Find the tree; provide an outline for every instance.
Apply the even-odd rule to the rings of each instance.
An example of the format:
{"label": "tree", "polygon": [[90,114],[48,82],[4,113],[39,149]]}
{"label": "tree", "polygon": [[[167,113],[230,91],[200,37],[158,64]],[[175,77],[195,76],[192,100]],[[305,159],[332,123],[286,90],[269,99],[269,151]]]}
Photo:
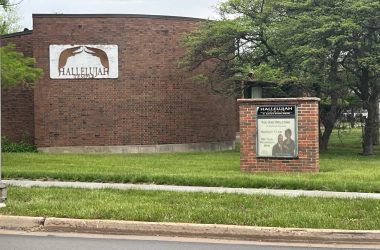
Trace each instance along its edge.
{"label": "tree", "polygon": [[37,77],[42,73],[42,70],[38,68],[34,68],[35,60],[32,58],[26,57],[21,53],[16,51],[14,45],[11,44],[6,46],[0,47],[1,61],[1,85],[2,89],[6,89],[12,87],[16,85],[23,84],[27,85],[32,84]]}
{"label": "tree", "polygon": [[1,7],[6,8],[9,4],[9,0],[0,0],[0,6],[3,6]]}
{"label": "tree", "polygon": [[[237,75],[244,77],[249,72],[254,72],[256,81],[276,82],[279,88],[285,85],[297,86],[298,93],[320,96],[324,104],[320,117],[325,129],[321,133],[321,149],[327,148],[327,143],[337,118],[339,97],[342,95],[343,89],[336,86],[342,81],[338,76],[337,57],[339,50],[333,58],[329,56],[335,49],[316,49],[307,43],[315,43],[314,37],[308,37],[306,33],[300,35],[299,30],[311,29],[312,25],[316,25],[315,20],[305,14],[301,10],[306,8],[305,4],[297,6],[288,2],[269,1],[259,0],[254,1],[244,0],[233,0],[223,3],[219,8],[222,18],[218,21],[209,23],[195,34],[188,36],[185,40],[185,44],[189,48],[187,62],[193,68],[203,62],[211,59],[216,61],[216,72],[224,79],[230,79],[235,80]],[[235,89],[241,92],[241,87],[235,85]],[[228,81],[233,84],[237,81]],[[324,20],[318,20],[318,24]]]}
{"label": "tree", "polygon": [[[328,78],[329,90],[331,90],[331,103],[336,102],[338,97],[336,91],[344,90],[347,94],[347,87],[354,91],[361,100],[365,108],[368,112],[363,139],[363,155],[369,155],[373,153],[373,146],[378,140],[378,114],[378,106],[380,86],[379,80],[380,46],[380,2],[373,0],[357,0],[311,1],[301,1],[284,2],[286,13],[297,19],[301,18],[302,22],[297,22],[308,28],[299,27],[293,18],[288,19],[289,23],[284,22],[283,25],[288,25],[296,30],[296,34],[304,38],[300,41],[307,41],[304,46],[314,53],[318,58],[313,62],[317,65],[324,61],[330,63],[328,71],[322,71]],[[304,62],[310,59],[299,56]],[[296,46],[297,53],[303,50]],[[294,39],[295,43],[300,40]],[[298,14],[293,15],[294,11]]]}
{"label": "tree", "polygon": [[365,122],[365,127],[363,139],[363,155],[369,155],[373,154],[373,144],[378,143],[378,132],[379,128],[378,119],[378,105],[380,97],[380,1],[370,0],[353,1],[342,11],[342,16],[347,16],[351,18],[355,26],[352,30],[351,35],[346,37],[346,48],[341,65],[343,66],[349,76],[351,88],[363,102],[364,107],[368,112],[368,116]]}
{"label": "tree", "polygon": [[8,7],[6,11],[3,9],[2,11],[0,8],[0,14],[1,12],[0,19],[0,34],[6,34],[13,33],[19,31],[20,31],[21,27],[19,24],[20,17],[18,15],[16,9],[12,7]]}
{"label": "tree", "polygon": [[[379,97],[379,58],[380,2],[372,0],[363,0],[359,1],[347,0],[345,1],[321,1],[312,3],[311,8],[306,14],[314,18],[315,11],[319,9],[323,10],[322,16],[324,20],[319,29],[315,26],[316,34],[324,41],[329,42],[319,48],[327,48],[336,47],[338,50],[336,63],[338,70],[346,75],[345,81],[348,87],[353,90],[362,101],[368,112],[368,118],[366,119],[365,132],[363,138],[363,155],[369,155],[373,153],[372,145],[378,140],[378,134],[374,133],[378,130],[376,119],[378,115],[377,108]],[[326,31],[324,27],[328,28]]]}
{"label": "tree", "polygon": [[334,1],[283,1],[277,4],[276,8],[283,11],[285,17],[277,28],[279,32],[276,35],[281,38],[278,46],[282,47],[290,68],[302,81],[302,84],[310,94],[317,96],[321,98],[320,111],[320,121],[324,129],[320,129],[320,149],[327,149],[330,136],[342,109],[342,100],[349,92],[344,80],[344,74],[340,65],[341,56],[343,49],[343,42],[338,38],[347,33],[346,30],[336,25],[339,21],[339,15],[341,6]]}
{"label": "tree", "polygon": [[[379,20],[378,2],[374,0],[363,0],[359,1],[347,0],[310,1],[302,0],[284,1],[264,0],[230,0],[223,3],[219,8],[221,19],[217,21],[209,23],[196,33],[187,37],[184,42],[188,49],[187,64],[193,67],[211,59],[215,62],[216,72],[222,72],[229,75],[230,79],[234,79],[237,72],[244,73],[247,69],[261,74],[255,74],[257,78],[268,78],[280,85],[289,84],[295,85],[302,89],[303,94],[316,95],[322,99],[321,112],[320,117],[325,129],[320,133],[321,143],[321,148],[327,148],[327,143],[337,118],[342,100],[358,82],[348,69],[348,62],[353,60],[351,54],[353,30],[359,34],[357,38],[363,37],[363,24],[368,22],[372,23]],[[365,10],[360,18],[356,16],[354,11],[358,6],[358,1]],[[371,62],[376,65],[376,56],[372,56]],[[377,24],[370,26],[374,29],[378,28]],[[367,48],[374,50],[374,46]],[[225,79],[226,75],[221,74]],[[360,43],[360,39],[355,40]]]}
{"label": "tree", "polygon": [[9,3],[9,1],[5,0],[0,0],[0,34],[6,34],[16,32],[20,30],[21,28],[19,24],[20,18],[20,17],[17,12],[17,10],[15,6]]}
{"label": "tree", "polygon": [[[8,44],[8,45],[0,47],[1,77],[1,88],[6,89],[20,84],[29,85],[33,83],[42,72],[42,69],[34,68],[35,59],[26,57],[21,53],[16,51],[16,47],[12,44]],[[18,20],[15,10],[9,3],[7,0],[0,0],[0,5],[4,8],[1,10],[0,22],[0,35],[5,34],[13,32],[18,31],[18,26],[16,20]]]}

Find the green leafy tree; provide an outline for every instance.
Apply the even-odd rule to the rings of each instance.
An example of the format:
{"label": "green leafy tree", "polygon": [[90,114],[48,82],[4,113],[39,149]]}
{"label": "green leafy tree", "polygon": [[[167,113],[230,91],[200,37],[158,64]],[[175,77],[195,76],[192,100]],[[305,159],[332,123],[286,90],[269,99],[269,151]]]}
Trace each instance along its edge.
{"label": "green leafy tree", "polygon": [[349,76],[351,88],[363,102],[364,107],[368,112],[368,117],[365,123],[365,129],[363,139],[363,155],[369,155],[373,154],[373,144],[378,143],[379,132],[378,114],[379,116],[378,105],[380,97],[380,1],[368,0],[355,1],[351,0],[349,5],[345,6],[342,12],[343,17],[348,16],[346,22],[350,21],[354,23],[351,34],[345,38],[345,51],[341,65],[343,66]]}
{"label": "green leafy tree", "polygon": [[15,45],[11,44],[6,46],[0,47],[1,61],[1,87],[4,89],[12,87],[21,84],[28,85],[32,84],[35,80],[42,72],[42,70],[34,67],[35,62],[34,58],[25,57],[22,53],[15,51]]}
{"label": "green leafy tree", "polygon": [[301,1],[278,1],[273,8],[283,13],[281,20],[275,27],[275,33],[274,46],[282,51],[283,56],[281,62],[287,71],[297,76],[299,84],[304,90],[304,94],[317,96],[321,98],[320,113],[320,121],[324,129],[320,129],[320,149],[328,149],[328,142],[331,134],[342,109],[342,100],[349,92],[348,87],[345,82],[345,75],[340,64],[342,52],[344,51],[343,44],[338,38],[348,32],[335,24],[339,20],[340,6],[333,1]]}
{"label": "green leafy tree", "polygon": [[[35,59],[26,57],[21,53],[16,51],[16,47],[12,44],[8,44],[8,45],[0,47],[1,79],[1,88],[4,89],[10,88],[19,84],[30,85],[35,81],[42,72],[42,69],[36,68],[34,67]],[[0,20],[0,35],[18,31],[19,27],[17,23],[18,19],[17,15],[13,6],[9,4],[9,1],[5,0],[0,0],[0,4],[3,8],[0,8],[1,13]]]}
{"label": "green leafy tree", "polygon": [[[321,121],[324,125],[325,130],[321,132],[321,148],[327,148],[327,142],[334,126],[339,108],[338,101],[344,89],[335,86],[340,82],[337,71],[337,57],[330,58],[331,50],[319,50],[307,45],[307,40],[314,42],[314,38],[298,32],[302,29],[309,29],[310,23],[315,21],[301,11],[307,6],[297,6],[285,1],[258,0],[254,1],[244,0],[231,0],[223,3],[219,8],[222,18],[218,21],[209,23],[196,33],[185,38],[185,44],[188,48],[187,62],[191,69],[205,61],[214,60],[218,79],[207,79],[211,81],[222,81],[230,83],[226,86],[236,85],[233,89],[237,90],[237,94],[241,93],[241,81],[236,81],[236,76],[241,76],[243,81],[248,72],[254,72],[255,81],[277,83],[278,88],[282,89],[286,86],[291,86],[299,91],[287,94],[299,95],[303,94],[320,96],[325,102],[321,114]],[[282,95],[283,91],[276,91]],[[322,57],[324,61],[320,63]]]}
{"label": "green leafy tree", "polygon": [[[331,102],[338,100],[339,96],[333,93],[347,87],[356,93],[361,100],[364,108],[368,111],[363,138],[363,155],[369,155],[373,153],[373,146],[378,140],[378,122],[376,122],[378,115],[379,86],[379,57],[380,2],[373,0],[363,0],[359,1],[349,0],[342,1],[338,0],[332,1],[314,1],[310,2],[302,1],[294,1],[286,4],[290,13],[301,8],[301,12],[294,17],[302,19],[302,25],[307,27],[292,26],[297,30],[301,30],[303,33],[297,32],[305,42],[306,51],[310,51],[318,56],[312,64],[320,66],[322,61],[329,62],[329,71],[320,71],[328,77],[329,90],[333,90],[331,97]],[[307,58],[301,57],[305,61],[316,56],[311,55]],[[302,53],[303,49],[297,46],[297,51]],[[295,24],[290,18],[290,25]],[[318,57],[325,60],[318,60]],[[309,70],[312,66],[308,65]]]}
{"label": "green leafy tree", "polygon": [[21,27],[19,24],[20,18],[17,11],[16,7],[13,6],[1,5],[6,7],[0,7],[0,34],[6,34],[13,33],[19,31],[20,31]]}
{"label": "green leafy tree", "polygon": [[[191,68],[207,61],[213,60],[218,75],[225,79],[234,79],[238,76],[244,76],[246,71],[253,71],[257,80],[263,80],[268,79],[277,83],[281,86],[288,85],[297,86],[304,95],[316,95],[322,99],[320,119],[325,128],[320,135],[321,148],[327,148],[327,143],[341,108],[342,99],[353,90],[358,94],[355,88],[363,77],[354,76],[352,67],[363,64],[363,60],[371,64],[371,77],[370,81],[374,86],[378,85],[378,81],[374,79],[377,73],[373,71],[378,65],[377,52],[371,54],[370,58],[359,59],[359,53],[369,56],[369,52],[378,49],[378,35],[373,34],[371,46],[364,44],[363,38],[371,28],[373,33],[378,32],[378,23],[379,19],[378,1],[372,0],[362,0],[358,1],[348,0],[328,0],[323,1],[289,0],[276,1],[272,0],[230,0],[220,4],[221,20],[210,22],[196,33],[185,38],[185,44],[188,48],[187,65]],[[355,10],[359,10],[362,15],[358,17]],[[240,85],[236,80],[229,83]],[[366,152],[363,146],[363,154],[371,154]],[[376,99],[375,92],[372,100]],[[365,103],[365,98],[361,98]]]}
{"label": "green leafy tree", "polygon": [[255,1],[241,0],[239,1],[228,1],[220,5],[219,10],[221,17],[220,21],[210,21],[206,23],[197,31],[184,37],[184,44],[187,49],[187,53],[182,63],[186,66],[193,70],[206,62],[214,67],[214,74],[206,76],[202,76],[203,81],[211,83],[222,82],[223,84],[222,93],[226,88],[228,94],[234,93],[239,95],[244,87],[240,82],[248,79],[248,74],[254,72],[254,79],[272,81],[278,74],[285,76],[280,68],[273,67],[273,58],[279,54],[271,44],[270,25],[277,22],[276,17],[278,14],[272,11],[267,6],[271,5],[273,1]]}
{"label": "green leafy tree", "polygon": [[2,8],[7,8],[7,7],[9,4],[9,0],[0,0],[0,6],[4,7]]}

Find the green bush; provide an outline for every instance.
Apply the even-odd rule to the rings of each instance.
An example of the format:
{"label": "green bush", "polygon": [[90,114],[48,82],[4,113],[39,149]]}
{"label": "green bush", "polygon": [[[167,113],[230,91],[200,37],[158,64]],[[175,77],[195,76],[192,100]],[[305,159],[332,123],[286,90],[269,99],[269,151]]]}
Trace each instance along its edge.
{"label": "green bush", "polygon": [[20,152],[38,152],[36,146],[26,142],[22,141],[19,143],[15,143],[11,142],[8,138],[2,136],[1,143],[2,152],[13,152],[11,153]]}

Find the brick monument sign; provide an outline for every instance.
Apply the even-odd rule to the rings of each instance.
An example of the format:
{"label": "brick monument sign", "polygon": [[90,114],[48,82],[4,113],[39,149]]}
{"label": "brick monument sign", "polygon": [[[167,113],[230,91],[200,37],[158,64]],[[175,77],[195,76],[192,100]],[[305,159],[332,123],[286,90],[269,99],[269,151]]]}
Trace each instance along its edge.
{"label": "brick monument sign", "polygon": [[271,171],[294,172],[319,172],[318,106],[319,98],[309,97],[302,98],[276,98],[242,99],[238,100],[240,116],[240,136],[241,142],[240,155],[240,167],[242,171],[255,172]]}

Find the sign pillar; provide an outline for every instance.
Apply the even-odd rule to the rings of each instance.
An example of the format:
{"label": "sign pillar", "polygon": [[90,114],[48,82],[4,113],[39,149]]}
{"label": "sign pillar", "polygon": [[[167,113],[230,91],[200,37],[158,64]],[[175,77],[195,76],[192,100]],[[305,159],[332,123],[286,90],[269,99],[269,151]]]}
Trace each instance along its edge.
{"label": "sign pillar", "polygon": [[318,106],[319,98],[314,98],[306,97],[304,98],[276,98],[244,99],[238,100],[240,116],[240,138],[241,142],[240,153],[241,151],[240,164],[241,170],[250,172],[267,171],[298,172],[319,172],[319,137]]}

